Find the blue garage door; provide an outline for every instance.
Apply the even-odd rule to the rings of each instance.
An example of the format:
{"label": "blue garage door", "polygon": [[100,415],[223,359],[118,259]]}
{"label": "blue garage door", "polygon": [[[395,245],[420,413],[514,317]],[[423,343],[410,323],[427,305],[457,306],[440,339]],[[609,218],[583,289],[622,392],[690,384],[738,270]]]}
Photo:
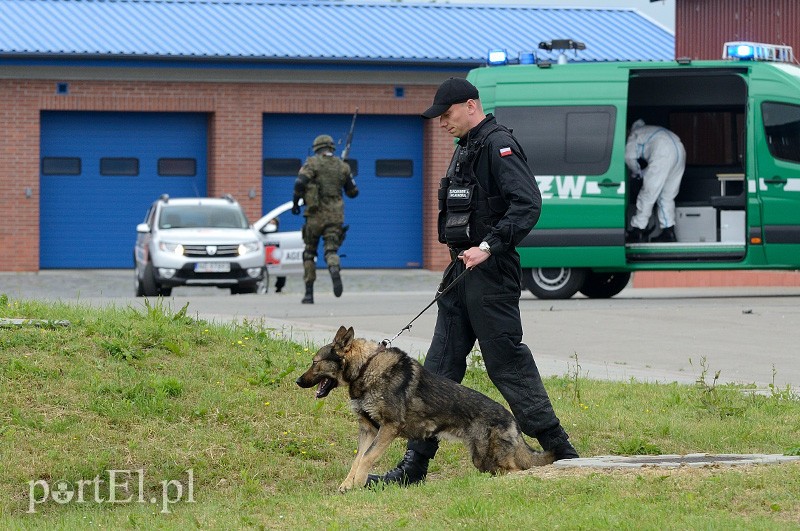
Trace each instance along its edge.
{"label": "blue garage door", "polygon": [[149,206],[160,195],[166,193],[173,197],[206,195],[207,115],[194,113],[41,112],[41,161],[40,268],[131,268],[136,225],[142,222]]}
{"label": "blue garage door", "polygon": [[[357,169],[355,177],[360,193],[356,199],[345,198],[345,222],[351,226],[341,250],[343,267],[356,268],[419,268],[422,264],[422,119],[414,116],[359,115],[349,157]],[[341,155],[352,115],[308,115],[266,114],[264,118],[264,148],[263,207],[265,212],[292,198],[293,185],[300,165],[310,155],[313,139],[320,134],[329,134],[338,142],[337,153]],[[281,230],[299,229],[303,222],[302,216],[281,216]]]}

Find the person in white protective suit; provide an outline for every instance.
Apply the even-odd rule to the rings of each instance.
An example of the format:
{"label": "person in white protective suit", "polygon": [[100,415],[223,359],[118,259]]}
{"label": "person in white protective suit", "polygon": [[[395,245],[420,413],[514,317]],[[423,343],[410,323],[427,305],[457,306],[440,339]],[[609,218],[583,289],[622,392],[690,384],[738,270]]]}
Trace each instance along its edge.
{"label": "person in white protective suit", "polygon": [[662,232],[649,241],[670,242],[677,241],[674,230],[675,220],[675,204],[674,200],[678,193],[686,162],[686,152],[680,138],[670,130],[660,126],[646,125],[640,118],[632,124],[626,146],[625,159],[628,167],[635,176],[643,179],[642,186],[636,201],[636,213],[631,219],[631,229],[628,234],[628,242],[647,242],[647,228],[654,204],[658,205],[658,219]]}

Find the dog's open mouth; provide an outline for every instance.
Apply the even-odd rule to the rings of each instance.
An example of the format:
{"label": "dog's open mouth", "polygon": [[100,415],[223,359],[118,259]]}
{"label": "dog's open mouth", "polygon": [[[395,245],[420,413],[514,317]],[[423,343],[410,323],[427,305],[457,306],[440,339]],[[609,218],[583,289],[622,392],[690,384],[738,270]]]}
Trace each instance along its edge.
{"label": "dog's open mouth", "polygon": [[316,398],[323,398],[327,396],[338,384],[336,380],[329,378],[324,378],[319,384],[316,394]]}

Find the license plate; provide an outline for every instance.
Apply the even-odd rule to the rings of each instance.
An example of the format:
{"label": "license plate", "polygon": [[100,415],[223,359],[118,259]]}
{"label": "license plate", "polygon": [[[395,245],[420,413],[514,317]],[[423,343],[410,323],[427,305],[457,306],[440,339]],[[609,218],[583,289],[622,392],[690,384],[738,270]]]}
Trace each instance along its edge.
{"label": "license plate", "polygon": [[230,263],[224,262],[200,262],[195,265],[195,272],[200,273],[226,273],[230,272],[231,268]]}

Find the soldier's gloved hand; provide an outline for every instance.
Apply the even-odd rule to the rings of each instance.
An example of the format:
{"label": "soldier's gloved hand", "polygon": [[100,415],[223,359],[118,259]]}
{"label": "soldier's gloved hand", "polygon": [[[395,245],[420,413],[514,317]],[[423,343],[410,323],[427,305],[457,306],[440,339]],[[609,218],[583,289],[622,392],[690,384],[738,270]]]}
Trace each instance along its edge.
{"label": "soldier's gloved hand", "polygon": [[291,211],[292,214],[295,215],[299,215],[301,211],[298,202],[295,201],[292,206]]}

